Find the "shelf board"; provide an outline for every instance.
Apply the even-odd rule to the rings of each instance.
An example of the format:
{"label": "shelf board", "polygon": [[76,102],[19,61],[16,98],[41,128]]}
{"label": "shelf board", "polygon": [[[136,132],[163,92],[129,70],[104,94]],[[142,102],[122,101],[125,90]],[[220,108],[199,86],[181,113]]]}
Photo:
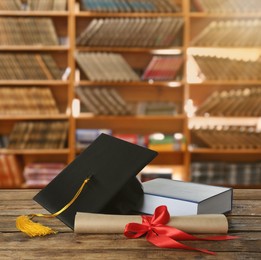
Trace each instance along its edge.
{"label": "shelf board", "polygon": [[179,46],[170,47],[162,48],[151,48],[131,47],[100,47],[82,46],[78,46],[76,47],[77,51],[86,51],[93,52],[97,51],[102,52],[125,52],[132,53],[130,52],[137,53],[141,53],[139,52],[146,53],[150,53],[154,55],[178,55],[184,53],[185,49],[183,47]]}
{"label": "shelf board", "polygon": [[0,51],[67,51],[69,50],[69,46],[65,45],[48,45],[50,46],[44,45],[0,45]]}
{"label": "shelf board", "polygon": [[31,85],[33,86],[38,85],[57,85],[57,86],[61,85],[65,85],[69,84],[69,81],[67,80],[0,80],[0,86],[3,85],[18,85],[22,86]]}
{"label": "shelf board", "polygon": [[229,12],[225,13],[216,13],[198,12],[191,12],[187,15],[191,18],[247,18],[260,17],[261,13],[260,12],[252,13],[254,12],[244,13]]}
{"label": "shelf board", "polygon": [[[185,152],[184,151],[178,150],[174,150],[172,151],[160,151],[158,152],[162,155],[174,155],[172,156],[177,155],[181,155]],[[81,153],[84,149],[85,148],[76,148],[75,150],[76,154],[77,154]]]}
{"label": "shelf board", "polygon": [[168,120],[166,121],[173,120],[185,120],[186,118],[186,116],[185,115],[181,115],[169,116],[170,115],[162,116],[144,116],[146,115],[138,116],[102,116],[104,115],[98,116],[94,116],[93,114],[89,113],[81,113],[79,117],[75,117],[76,120],[80,120],[99,121],[107,121],[105,120],[114,121],[129,121],[131,120],[132,122],[139,121],[163,121]]}
{"label": "shelf board", "polygon": [[188,123],[189,121],[189,126],[190,128],[194,126],[207,126],[226,125],[231,125],[250,126],[260,126],[261,128],[261,117],[220,117],[216,116],[216,117],[213,116],[207,117],[196,116],[194,117],[189,118]]}
{"label": "shelf board", "polygon": [[194,85],[201,86],[218,85],[226,85],[230,86],[241,85],[239,86],[248,85],[260,85],[261,83],[261,81],[259,80],[242,80],[238,81],[232,80],[205,80],[205,81],[197,83],[198,82],[186,82],[189,84],[193,86]]}
{"label": "shelf board", "polygon": [[189,148],[190,153],[195,154],[225,154],[223,155],[230,154],[246,154],[260,155],[260,160],[261,158],[261,149],[220,149],[202,148]]}
{"label": "shelf board", "polygon": [[38,155],[66,155],[70,153],[69,149],[65,148],[67,149],[0,149],[0,154],[10,154],[27,155],[31,155],[29,154]]}
{"label": "shelf board", "polygon": [[32,11],[23,11],[17,10],[13,11],[9,10],[1,10],[0,13],[1,16],[25,16],[29,17],[34,16],[40,17],[38,16],[49,17],[66,17],[70,14],[69,13],[68,11]]}
{"label": "shelf board", "polygon": [[1,115],[0,113],[0,121],[13,120],[15,121],[20,120],[64,120],[69,119],[69,115],[63,114],[53,114],[47,115],[49,114],[43,115],[42,114],[36,115],[31,115],[27,114],[19,115]]}
{"label": "shelf board", "polygon": [[132,12],[126,13],[128,12],[96,12],[82,11],[78,11],[80,12],[75,12],[75,14],[76,18],[81,17],[94,18],[113,17],[140,17],[144,18],[155,17],[183,17],[184,15],[184,14],[180,12],[174,13],[161,13],[151,12],[153,13],[145,12],[138,12],[136,13]]}
{"label": "shelf board", "polygon": [[256,51],[260,52],[261,48],[261,46],[230,46],[199,46],[195,46],[191,45],[187,48],[191,50],[195,50],[200,49],[198,50],[206,49],[204,50],[210,49],[214,49],[219,50],[228,49],[233,51],[236,50],[252,51]]}
{"label": "shelf board", "polygon": [[81,80],[80,82],[76,82],[75,85],[86,86],[128,86],[138,86],[136,87],[143,86],[153,86],[172,87],[179,87],[183,85],[184,83],[184,81],[142,81],[124,82],[94,82],[86,80]]}

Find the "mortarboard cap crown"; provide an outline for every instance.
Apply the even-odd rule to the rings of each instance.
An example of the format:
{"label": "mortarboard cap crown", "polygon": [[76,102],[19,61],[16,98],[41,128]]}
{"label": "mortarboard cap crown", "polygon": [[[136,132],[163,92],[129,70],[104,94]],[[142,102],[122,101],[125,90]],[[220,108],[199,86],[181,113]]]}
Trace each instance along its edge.
{"label": "mortarboard cap crown", "polygon": [[74,196],[77,191],[87,177],[91,176],[91,178],[82,191],[79,196],[70,207],[57,216],[63,222],[68,226],[73,229],[74,225],[75,212],[107,213],[114,214],[129,214],[143,199],[143,191],[141,185],[136,176],[147,164],[157,156],[157,152],[122,140],[106,134],[102,134],[90,145],[55,178],[33,198],[37,202],[51,213],[55,213],[65,206]]}

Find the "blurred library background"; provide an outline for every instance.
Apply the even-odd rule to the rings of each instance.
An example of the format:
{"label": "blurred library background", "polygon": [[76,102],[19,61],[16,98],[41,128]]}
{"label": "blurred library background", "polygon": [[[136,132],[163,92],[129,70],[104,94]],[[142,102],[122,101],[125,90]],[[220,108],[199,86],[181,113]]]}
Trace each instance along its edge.
{"label": "blurred library background", "polygon": [[142,182],[158,177],[239,188],[261,188],[261,0],[255,0],[40,0],[0,0],[0,188],[42,188],[47,184],[100,134],[105,133],[159,152],[158,156],[137,175]]}

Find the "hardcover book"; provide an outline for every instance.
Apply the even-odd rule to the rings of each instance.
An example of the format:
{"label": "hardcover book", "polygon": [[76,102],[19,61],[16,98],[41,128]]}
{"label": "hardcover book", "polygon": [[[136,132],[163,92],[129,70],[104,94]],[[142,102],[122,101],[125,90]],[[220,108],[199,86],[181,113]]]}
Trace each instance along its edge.
{"label": "hardcover book", "polygon": [[218,214],[228,212],[232,209],[232,200],[233,192],[232,188],[223,187],[187,182],[172,180],[157,178],[143,183],[144,197],[143,205],[138,210],[140,213],[153,214],[155,209],[156,208],[161,205],[166,205],[171,216],[180,215],[214,214]]}

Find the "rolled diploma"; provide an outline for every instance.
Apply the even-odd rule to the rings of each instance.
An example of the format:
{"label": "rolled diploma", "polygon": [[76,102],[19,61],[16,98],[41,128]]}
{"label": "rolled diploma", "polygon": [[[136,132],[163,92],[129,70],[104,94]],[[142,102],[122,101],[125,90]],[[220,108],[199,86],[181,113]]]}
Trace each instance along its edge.
{"label": "rolled diploma", "polygon": [[[98,234],[115,233],[123,233],[125,228],[126,224],[131,223],[142,223],[142,217],[139,215],[113,215],[90,213],[85,213],[77,212],[75,219],[74,232],[79,233],[94,233]],[[171,218],[167,225],[174,227],[188,233],[206,234],[211,233],[227,233],[228,229],[228,224],[226,216],[222,214],[201,214],[203,215],[183,216],[175,216]]]}

